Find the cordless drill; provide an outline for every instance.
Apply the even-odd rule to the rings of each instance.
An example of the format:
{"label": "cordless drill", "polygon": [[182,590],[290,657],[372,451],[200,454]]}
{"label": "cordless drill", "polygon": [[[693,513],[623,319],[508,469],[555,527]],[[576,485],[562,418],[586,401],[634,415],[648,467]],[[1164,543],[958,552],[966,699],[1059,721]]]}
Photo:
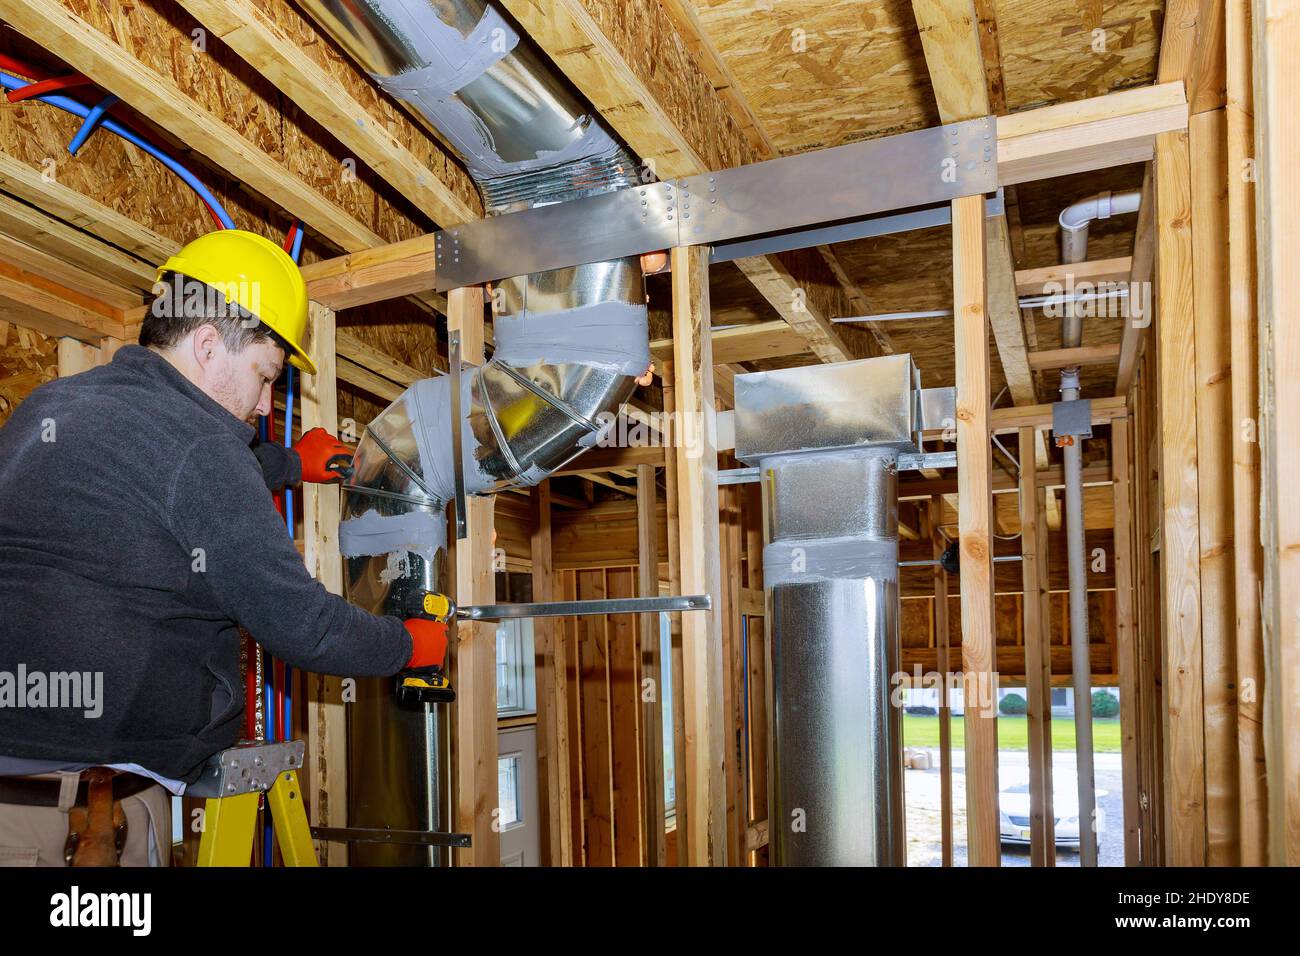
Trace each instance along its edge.
{"label": "cordless drill", "polygon": [[[444,671],[445,661],[431,666],[406,669],[395,676],[395,696],[401,705],[418,706],[428,703],[451,702],[455,700],[455,694]],[[447,628],[454,618],[456,610],[454,603],[443,594],[422,589],[410,592],[405,602],[404,611],[407,619],[418,619],[437,622]]]}

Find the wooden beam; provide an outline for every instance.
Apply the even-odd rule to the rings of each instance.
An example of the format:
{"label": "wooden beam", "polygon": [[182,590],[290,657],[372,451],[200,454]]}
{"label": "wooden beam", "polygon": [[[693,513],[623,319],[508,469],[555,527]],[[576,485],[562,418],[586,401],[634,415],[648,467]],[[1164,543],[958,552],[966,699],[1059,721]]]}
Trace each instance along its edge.
{"label": "wooden beam", "polygon": [[1300,615],[1296,615],[1296,597],[1300,592],[1300,503],[1292,486],[1300,469],[1300,426],[1295,411],[1300,408],[1300,271],[1300,236],[1295,211],[1300,208],[1300,186],[1288,164],[1300,135],[1300,76],[1294,52],[1300,48],[1300,5],[1294,0],[1262,0],[1253,7],[1256,133],[1258,181],[1256,198],[1262,478],[1261,483],[1263,546],[1263,631],[1267,674],[1270,682],[1265,692],[1265,748],[1268,764],[1269,864],[1300,866]]}
{"label": "wooden beam", "polygon": [[1033,352],[1028,355],[1029,367],[1038,371],[1076,366],[1084,366],[1112,364],[1118,361],[1120,356],[1120,345],[1116,344],[1082,346]]}
{"label": "wooden beam", "polygon": [[171,77],[149,66],[114,39],[86,21],[61,0],[0,0],[0,14],[10,25],[143,114],[176,139],[207,157],[211,162],[349,252],[384,244],[385,240],[266,151],[206,109]]}
{"label": "wooden beam", "polygon": [[[1050,828],[1052,796],[1050,670],[1050,619],[1044,619],[1041,592],[1046,590],[1047,582],[1039,580],[1040,549],[1046,547],[1046,539],[1040,536],[1037,515],[1039,492],[1036,468],[1022,468],[1020,474],[1019,503],[1023,592],[1023,636],[1026,682],[1030,808],[1030,859],[1033,866],[1054,866],[1055,856],[1054,838]],[[1026,447],[1035,440],[1034,428],[1027,426],[1020,430],[1020,447]]]}
{"label": "wooden beam", "polygon": [[0,229],[4,234],[70,263],[80,269],[120,286],[141,291],[150,289],[154,283],[155,266],[102,241],[35,207],[0,192]]}
{"label": "wooden beam", "polygon": [[946,123],[989,115],[992,111],[987,89],[983,57],[980,45],[975,8],[971,0],[912,0],[912,9],[919,33],[940,117]]}
{"label": "wooden beam", "polygon": [[674,389],[677,417],[691,438],[675,447],[679,543],[682,593],[714,594],[713,610],[682,615],[683,675],[681,690],[685,708],[686,778],[690,829],[686,851],[691,865],[724,865],[727,859],[725,782],[721,601],[721,576],[718,558],[719,524],[713,397],[707,250],[699,247],[675,247],[671,252],[673,267]]}
{"label": "wooden beam", "polygon": [[670,451],[661,446],[613,446],[593,448],[585,452],[568,464],[552,473],[552,477],[559,477],[571,475],[588,475],[595,473],[627,468],[635,468],[643,463],[662,467],[666,456]]}
{"label": "wooden beam", "polygon": [[399,385],[408,386],[422,378],[428,377],[429,373],[420,371],[394,358],[381,350],[367,344],[345,329],[341,329],[336,332],[336,350],[338,355]]}
{"label": "wooden beam", "polygon": [[1227,95],[1226,110],[1230,353],[1232,377],[1233,465],[1232,475],[1236,658],[1237,680],[1242,692],[1237,696],[1238,780],[1240,815],[1240,863],[1244,866],[1263,866],[1267,853],[1267,800],[1261,687],[1265,684],[1259,596],[1261,591],[1260,462],[1258,430],[1253,435],[1244,424],[1257,420],[1259,412],[1258,342],[1255,297],[1257,291],[1254,181],[1246,175],[1255,157],[1250,0],[1230,0],[1226,5]]}
{"label": "wooden beam", "polygon": [[[457,620],[454,658],[457,700],[454,708],[456,769],[455,815],[457,830],[471,834],[472,848],[456,851],[458,865],[497,866],[500,862],[498,822],[496,659],[496,624]],[[493,497],[471,496],[466,501],[466,538],[456,542],[456,602],[461,607],[496,602],[493,569]],[[481,286],[453,290],[448,297],[448,331],[460,331],[463,361],[476,366],[484,363],[484,300]]]}
{"label": "wooden beam", "polygon": [[302,271],[310,297],[335,309],[343,309],[419,293],[435,296],[435,306],[445,313],[445,297],[432,292],[435,282],[434,235],[426,235],[317,261],[303,266]]}
{"label": "wooden beam", "polygon": [[160,265],[180,248],[181,244],[119,213],[98,199],[79,192],[8,154],[0,151],[0,189],[43,210],[49,215],[108,244],[115,246],[144,262],[156,266]]}
{"label": "wooden beam", "polygon": [[143,300],[141,292],[99,277],[42,250],[6,235],[0,235],[0,260],[20,270],[78,293],[119,313],[138,308]]}
{"label": "wooden beam", "polygon": [[[558,0],[544,5],[530,0],[503,0],[503,5],[625,141],[661,179],[729,168],[766,158],[744,135],[732,115],[732,107],[720,96],[665,9],[655,0]],[[848,297],[815,249],[735,261],[781,318],[806,337],[813,351],[825,361],[841,361],[869,354],[858,333],[832,325],[831,319],[848,314],[842,304]],[[649,46],[644,39],[651,36],[657,41]]]}
{"label": "wooden beam", "polygon": [[[773,320],[713,330],[711,334],[715,366],[781,358],[806,353],[808,349],[807,341],[783,320]],[[671,338],[653,340],[650,345],[652,356],[658,361],[672,361],[673,343]]]}
{"label": "wooden beam", "polygon": [[[185,9],[336,138],[361,161],[444,228],[478,218],[478,214],[435,171],[406,147],[393,130],[413,125],[396,111],[384,120],[374,115],[271,18],[262,6],[249,0],[178,0]],[[424,149],[442,158],[441,168],[456,170],[445,153],[420,130],[415,136]],[[341,59],[330,44],[321,44],[331,57]]]}
{"label": "wooden beam", "polygon": [[960,548],[962,576],[962,656],[965,684],[965,763],[967,798],[968,858],[972,866],[1000,866],[1000,845],[997,798],[997,743],[993,609],[990,391],[985,275],[984,197],[971,195],[952,202],[956,382],[956,419],[958,463]]}
{"label": "wooden beam", "polygon": [[[568,715],[568,647],[558,621],[553,618],[536,618],[533,622],[537,712],[539,819],[543,822],[543,857],[550,866],[573,866],[572,812],[569,768],[570,742]],[[551,492],[549,478],[538,485],[534,497],[536,516],[530,539],[532,599],[540,603],[556,600],[551,541]]]}
{"label": "wooden beam", "polygon": [[[348,826],[347,769],[347,723],[341,678],[322,674],[306,674],[307,726],[306,760],[310,787],[307,800],[316,826],[337,827]],[[302,486],[304,558],[309,571],[330,593],[343,594],[343,567],[338,545],[341,511],[340,492],[338,486],[306,483]],[[303,431],[319,427],[338,434],[337,395],[333,344],[335,325],[335,312],[313,302],[309,307],[308,351],[318,374],[302,376],[300,410]],[[318,841],[317,858],[328,866],[347,866],[348,844],[335,841]]]}
{"label": "wooden beam", "polygon": [[337,374],[339,380],[356,386],[372,395],[389,402],[393,401],[404,392],[405,388],[340,355],[337,360]]}
{"label": "wooden beam", "polygon": [[[651,866],[665,866],[666,824],[664,802],[664,763],[662,697],[662,670],[659,617],[656,613],[639,614],[640,674],[639,687],[649,689],[650,693],[641,692],[642,796],[646,829],[643,837],[646,863]],[[659,593],[658,570],[658,546],[655,469],[652,464],[637,465],[638,592],[641,597],[657,597]]]}
{"label": "wooden beam", "polygon": [[998,118],[998,184],[1006,185],[1151,160],[1154,154],[1154,141],[1157,134],[1186,129],[1188,110],[1182,82],[1174,81],[1021,112]]}
{"label": "wooden beam", "polygon": [[1125,256],[1029,269],[1019,270],[1015,273],[1016,290],[1019,295],[1047,295],[1060,294],[1067,288],[1084,284],[1099,285],[1103,283],[1115,283],[1128,280],[1131,274],[1133,257]]}
{"label": "wooden beam", "polygon": [[1161,565],[1164,575],[1164,723],[1167,862],[1171,865],[1205,865],[1205,786],[1201,627],[1201,598],[1196,437],[1196,398],[1191,191],[1187,133],[1171,132],[1158,137],[1155,178],[1157,202],[1160,394],[1162,463],[1160,470],[1163,504]]}
{"label": "wooden beam", "polygon": [[70,337],[96,346],[105,338],[127,340],[127,335],[121,313],[109,306],[43,277],[29,273],[6,262],[0,262],[0,319],[54,337]]}
{"label": "wooden beam", "polygon": [[[991,421],[993,434],[1008,434],[1016,432],[1025,425],[1043,426],[1050,427],[1052,422],[1052,404],[1001,408],[992,410]],[[1127,412],[1126,399],[1122,396],[1097,398],[1091,400],[1092,424],[1104,424],[1117,417],[1123,417]]]}

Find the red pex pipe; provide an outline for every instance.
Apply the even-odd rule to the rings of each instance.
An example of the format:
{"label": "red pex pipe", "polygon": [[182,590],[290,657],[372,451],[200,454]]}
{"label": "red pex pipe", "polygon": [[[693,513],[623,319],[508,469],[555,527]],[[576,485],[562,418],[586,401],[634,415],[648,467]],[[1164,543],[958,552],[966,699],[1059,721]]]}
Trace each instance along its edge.
{"label": "red pex pipe", "polygon": [[25,87],[8,91],[6,95],[9,102],[18,102],[33,97],[92,84],[92,80],[83,74],[75,73],[64,76],[50,78],[32,83]]}

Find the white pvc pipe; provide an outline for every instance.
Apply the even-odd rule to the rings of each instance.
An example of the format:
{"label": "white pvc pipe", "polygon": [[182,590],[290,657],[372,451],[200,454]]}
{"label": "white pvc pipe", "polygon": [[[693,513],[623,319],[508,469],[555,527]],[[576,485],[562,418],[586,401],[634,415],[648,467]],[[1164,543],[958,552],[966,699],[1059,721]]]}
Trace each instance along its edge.
{"label": "white pvc pipe", "polygon": [[1090,222],[1097,219],[1105,219],[1115,215],[1136,213],[1140,209],[1141,191],[1127,191],[1116,194],[1104,192],[1080,201],[1064,209],[1058,218],[1062,233],[1063,262],[1068,263],[1083,261],[1086,257]]}
{"label": "white pvc pipe", "polygon": [[[1076,734],[1076,766],[1081,866],[1097,866],[1093,735],[1091,711],[1091,664],[1086,579],[1087,574],[1083,514],[1081,441],[1077,438],[1063,449],[1069,590],[1069,610],[1074,718]],[[1093,220],[1137,212],[1141,201],[1140,191],[1130,191],[1117,194],[1103,192],[1067,207],[1060,214],[1063,262],[1076,263],[1086,260],[1090,224]],[[1071,302],[1066,304],[1061,327],[1062,348],[1078,347],[1082,336],[1081,321]],[[1077,400],[1079,394],[1078,367],[1061,369],[1061,401]]]}

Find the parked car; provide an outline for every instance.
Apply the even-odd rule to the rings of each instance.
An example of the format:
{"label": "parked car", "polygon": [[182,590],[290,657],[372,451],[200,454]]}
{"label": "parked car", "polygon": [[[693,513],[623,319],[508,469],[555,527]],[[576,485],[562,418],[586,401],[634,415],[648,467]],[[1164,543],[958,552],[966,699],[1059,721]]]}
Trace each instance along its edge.
{"label": "parked car", "polygon": [[[1001,843],[1009,844],[1028,844],[1030,840],[1030,797],[1028,783],[1015,783],[1002,787],[999,797]],[[1073,780],[1054,781],[1053,807],[1055,822],[1055,842],[1058,847],[1078,849],[1080,844],[1077,791]],[[1098,815],[1097,842],[1100,847],[1105,829],[1104,815]],[[1098,789],[1096,793],[1097,800],[1106,795],[1108,791]]]}

